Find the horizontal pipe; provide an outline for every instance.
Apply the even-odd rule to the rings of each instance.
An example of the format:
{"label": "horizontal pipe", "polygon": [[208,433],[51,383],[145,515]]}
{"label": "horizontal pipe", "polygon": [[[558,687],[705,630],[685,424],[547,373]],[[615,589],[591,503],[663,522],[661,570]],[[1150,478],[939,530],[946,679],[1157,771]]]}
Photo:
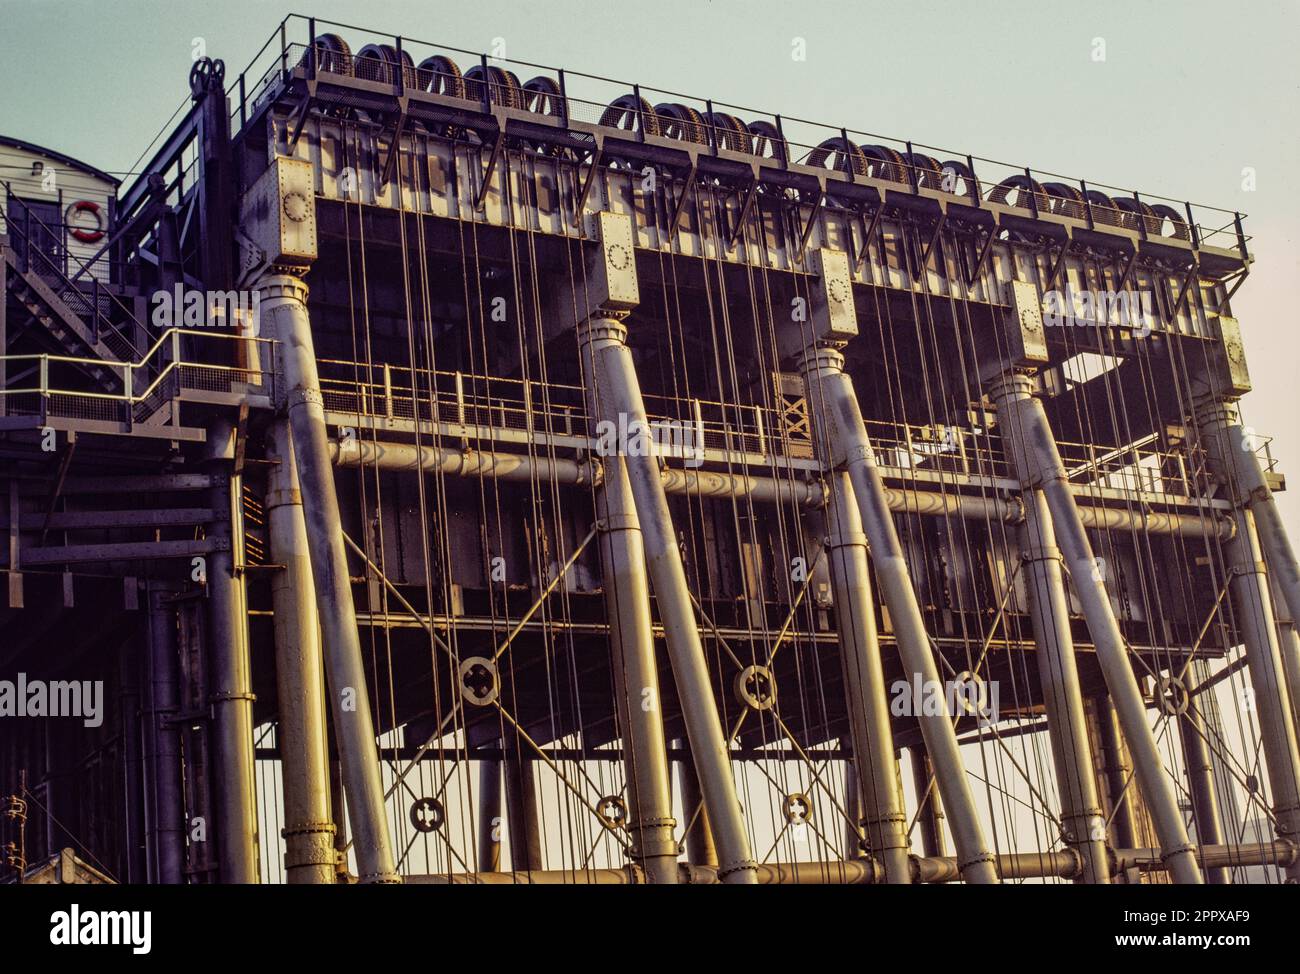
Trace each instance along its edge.
{"label": "horizontal pipe", "polygon": [[[407,875],[404,882],[419,884],[550,885],[644,885],[648,881],[637,866],[578,871],[554,870]],[[757,873],[758,884],[857,885],[885,883],[884,867],[871,858],[844,861],[760,864]],[[1284,839],[1269,843],[1249,843],[1237,845],[1209,845],[1195,849],[1197,859],[1204,867],[1231,867],[1269,865],[1284,867],[1297,860],[1297,845]],[[997,870],[1001,879],[1025,879],[1055,877],[1073,879],[1083,874],[1083,859],[1074,849],[1053,852],[1001,854],[996,857]],[[962,879],[955,857],[911,857],[913,881],[927,883],[949,883]],[[1108,858],[1112,876],[1134,867],[1147,873],[1165,870],[1159,848],[1114,849]],[[680,863],[678,867],[680,884],[717,884],[716,867]]]}
{"label": "horizontal pipe", "polygon": [[[589,461],[518,454],[370,441],[352,437],[329,443],[332,462],[345,467],[369,466],[384,470],[436,470],[453,475],[490,477],[510,482],[529,482],[535,477],[568,485],[600,485],[600,469]],[[821,508],[826,501],[822,483],[665,466],[662,475],[666,493],[714,497],[749,497],[759,503],[794,501],[804,508]],[[1107,508],[1079,503],[1079,512],[1085,527],[1102,530],[1136,530],[1154,534],[1178,535],[1192,539],[1231,538],[1235,528],[1232,519],[1213,515],[1185,514]],[[1024,522],[1024,506],[1018,498],[985,497],[886,487],[886,502],[891,512],[935,516],[950,515],[1015,524]]]}
{"label": "horizontal pipe", "polygon": [[[1195,849],[1197,859],[1201,866],[1208,868],[1217,868],[1274,865],[1285,868],[1297,862],[1299,850],[1293,841],[1278,839],[1273,842],[1251,843],[1232,845],[1206,845]],[[1129,868],[1136,868],[1145,872],[1163,871],[1165,867],[1159,849],[1153,848],[1114,850],[1115,865],[1112,870],[1121,872]]]}

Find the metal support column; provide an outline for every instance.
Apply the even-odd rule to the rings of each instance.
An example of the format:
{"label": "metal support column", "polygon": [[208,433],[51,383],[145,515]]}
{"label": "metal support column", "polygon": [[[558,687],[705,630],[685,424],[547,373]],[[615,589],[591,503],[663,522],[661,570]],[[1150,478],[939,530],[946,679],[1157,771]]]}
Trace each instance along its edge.
{"label": "metal support column", "polygon": [[499,872],[501,864],[502,787],[502,763],[499,758],[480,759],[479,768],[477,857],[478,870],[482,872]]}
{"label": "metal support column", "polygon": [[[1270,574],[1283,597],[1292,619],[1300,618],[1300,567],[1255,448],[1255,439],[1251,430],[1242,425],[1236,402],[1211,398],[1197,410],[1197,419],[1213,471],[1221,481],[1232,485],[1234,499],[1252,512],[1260,544],[1267,556]],[[1293,685],[1290,690],[1294,694],[1300,691]]]}
{"label": "metal support column", "polygon": [[[1290,694],[1273,610],[1269,579],[1253,510],[1272,506],[1250,501],[1252,486],[1245,478],[1258,470],[1247,432],[1241,425],[1234,402],[1211,402],[1197,409],[1197,419],[1210,470],[1242,505],[1234,511],[1238,530],[1224,546],[1236,624],[1244,646],[1260,728],[1278,836],[1293,841],[1300,839],[1300,756]],[[1300,882],[1300,862],[1287,867],[1287,878]],[[1285,568],[1278,582],[1284,593],[1288,586]],[[1251,458],[1241,463],[1238,456]]]}
{"label": "metal support column", "polygon": [[1021,484],[1025,518],[1018,535],[1043,698],[1060,797],[1063,840],[1082,855],[1085,866],[1079,882],[1108,884],[1110,880],[1105,841],[1105,828],[1094,775],[1061,562],[1061,556],[1045,495],[1032,485],[1033,468],[1021,430],[1014,428],[1015,409],[1004,402],[1003,394],[1015,395],[1015,383],[996,386],[994,399],[1000,415],[1009,417],[1002,434],[1003,447]]}
{"label": "metal support column", "polygon": [[233,475],[234,431],[230,421],[215,418],[209,427],[204,463],[215,482],[208,499],[215,514],[210,535],[213,546],[206,558],[210,684],[209,700],[213,716],[216,757],[214,771],[216,797],[214,805],[219,852],[220,877],[223,883],[248,884],[259,882],[258,827],[255,797],[252,694],[244,578],[235,570],[234,553],[243,544],[242,511],[239,502],[239,479]]}
{"label": "metal support column", "polygon": [[[603,458],[604,479],[596,497],[596,513],[600,529],[600,556],[607,618],[610,625],[610,646],[628,792],[628,833],[633,842],[633,855],[652,883],[677,883],[677,854],[656,660],[643,543],[624,460],[615,456]],[[587,382],[590,413],[595,416],[597,393],[594,382]]]}
{"label": "metal support column", "polygon": [[1026,375],[1014,371],[1004,374],[991,391],[997,404],[1004,442],[1019,442],[1025,466],[1021,476],[1022,485],[1043,492],[1074,588],[1082,604],[1099,663],[1137,771],[1138,784],[1151,815],[1171,875],[1177,883],[1200,883],[1202,878],[1171,781],[1161,761],[1140,689],[1128,658],[1128,652],[1075,501],[1061,457],[1041,403],[1033,394],[1033,381]]}
{"label": "metal support column", "polygon": [[1107,696],[1091,697],[1091,719],[1094,723],[1099,780],[1104,784],[1104,805],[1110,825],[1111,845],[1115,848],[1134,848],[1137,844],[1137,819],[1135,811],[1135,789],[1127,787],[1132,769],[1123,742],[1114,708]]}
{"label": "metal support column", "polygon": [[505,788],[512,866],[515,871],[534,871],[543,869],[542,842],[539,825],[534,761],[526,755],[521,755],[516,747],[510,747],[504,766]]}
{"label": "metal support column", "polygon": [[[828,455],[846,470],[870,547],[870,554],[895,631],[905,677],[916,675],[926,687],[943,687],[931,644],[917,600],[852,383],[844,368],[844,356],[837,349],[813,345],[803,350],[801,363],[815,436],[827,445]],[[963,766],[951,715],[945,713],[916,716],[929,754],[935,766],[937,786],[949,815],[964,879],[973,883],[998,883],[993,854],[986,843]]]}
{"label": "metal support column", "polygon": [[[923,856],[930,858],[945,856],[945,847],[943,835],[943,815],[941,799],[936,789],[929,787],[933,776],[933,769],[923,747],[914,745],[911,750],[911,771],[918,804],[925,803],[920,809],[917,823],[920,831]],[[926,801],[927,791],[930,795]]]}
{"label": "metal support column", "polygon": [[[652,883],[674,884],[678,881],[677,854],[669,776],[643,539],[624,459],[616,455],[597,458],[602,474],[596,494],[596,513],[606,616],[610,627],[610,650],[628,794],[627,831],[632,840],[632,854]],[[585,355],[582,360],[588,416],[598,416],[602,391]]]}
{"label": "metal support column", "polygon": [[[1224,844],[1223,830],[1215,786],[1214,770],[1206,737],[1204,721],[1200,714],[1196,698],[1189,696],[1187,710],[1180,716],[1179,725],[1181,743],[1187,775],[1197,842],[1198,847]],[[1208,884],[1223,885],[1229,882],[1228,869],[1222,866],[1202,867]]]}
{"label": "metal support column", "polygon": [[297,466],[330,693],[331,710],[337,741],[361,882],[399,882],[387,820],[374,725],[369,700],[334,480],[310,323],[306,306],[307,289],[301,280],[287,275],[272,275],[262,279],[260,303],[264,332],[277,339],[293,448]]}
{"label": "metal support column", "polygon": [[265,500],[271,562],[281,567],[271,579],[278,701],[277,745],[280,753],[284,798],[285,871],[289,883],[333,884],[335,880],[334,827],[330,818],[324,680],[318,615],[296,466],[287,420],[278,417],[268,430],[265,440],[266,457],[271,463]]}
{"label": "metal support column", "polygon": [[[683,716],[720,858],[719,876],[724,883],[756,883],[756,867],[730,767],[730,760],[688,589],[685,572],[656,456],[652,451],[626,450],[624,459],[644,543],[646,561],[664,631]],[[613,423],[615,428],[638,432],[648,441],[650,428],[630,349],[626,343],[627,330],[614,315],[590,317],[578,326],[579,353],[599,392],[598,412],[592,418]]]}
{"label": "metal support column", "polygon": [[852,485],[846,472],[830,474],[826,541],[846,701],[849,713],[855,778],[860,796],[860,820],[872,855],[882,862],[888,884],[910,884],[911,878],[905,809],[895,773],[894,746],[869,573],[867,542]]}
{"label": "metal support column", "polygon": [[683,816],[688,828],[685,837],[687,860],[693,866],[718,866],[717,852],[707,814],[707,809],[703,806],[699,779],[688,750],[678,764],[678,771],[682,801]]}
{"label": "metal support column", "polygon": [[175,610],[167,600],[167,593],[151,585],[148,592],[148,653],[146,664],[144,751],[146,766],[146,778],[150,783],[150,799],[148,811],[149,883],[170,885],[183,883],[185,837],[180,734],[174,723],[180,704],[179,669]]}

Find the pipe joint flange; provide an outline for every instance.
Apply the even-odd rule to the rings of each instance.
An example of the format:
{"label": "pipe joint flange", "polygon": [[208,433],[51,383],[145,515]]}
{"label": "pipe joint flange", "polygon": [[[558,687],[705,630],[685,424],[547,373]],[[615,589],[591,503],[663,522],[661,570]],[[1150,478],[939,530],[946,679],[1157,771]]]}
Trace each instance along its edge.
{"label": "pipe joint flange", "polygon": [[1160,859],[1162,863],[1167,863],[1176,856],[1188,853],[1195,854],[1196,847],[1190,843],[1183,843],[1167,851],[1162,849],[1160,853]]}
{"label": "pipe joint flange", "polygon": [[458,668],[458,676],[459,688],[463,699],[471,705],[482,707],[489,706],[497,700],[500,692],[500,681],[498,667],[494,661],[485,657],[473,656],[462,660]]}
{"label": "pipe joint flange", "polygon": [[281,834],[286,840],[286,865],[289,869],[313,866],[335,866],[337,859],[337,853],[334,847],[335,827],[329,823],[282,829]]}
{"label": "pipe joint flange", "polygon": [[837,345],[816,343],[808,346],[795,355],[796,366],[803,374],[807,375],[818,371],[843,372],[845,364],[845,356]]}
{"label": "pipe joint flange", "polygon": [[261,295],[261,302],[276,300],[294,301],[305,305],[309,291],[304,281],[291,273],[275,268],[276,272],[261,279],[256,286]]}
{"label": "pipe joint flange", "polygon": [[847,547],[855,547],[868,548],[868,540],[865,532],[837,532],[824,538],[824,546],[829,551]]}
{"label": "pipe joint flange", "polygon": [[1300,812],[1300,804],[1293,803],[1289,804],[1274,804],[1273,810],[1276,821],[1275,832],[1279,838],[1286,838],[1300,835],[1300,828],[1293,828],[1290,824],[1292,813]]}
{"label": "pipe joint flange", "polygon": [[764,665],[750,665],[741,670],[737,675],[733,684],[734,693],[739,702],[757,711],[766,711],[772,709],[776,701],[776,685],[772,672]]}
{"label": "pipe joint flange", "polygon": [[741,871],[750,870],[757,872],[759,865],[757,861],[752,859],[743,859],[729,862],[725,864],[720,863],[716,873],[718,880],[722,881],[725,877]]}
{"label": "pipe joint flange", "polygon": [[337,832],[336,826],[331,822],[309,822],[293,825],[287,825],[281,829],[281,835],[286,838],[293,836],[312,834],[325,834],[333,837]]}
{"label": "pipe joint flange", "polygon": [[[629,823],[627,827],[629,831],[640,832],[656,829],[674,829],[677,824],[677,820],[671,816],[646,817]],[[676,850],[677,844],[675,840],[668,843]]]}
{"label": "pipe joint flange", "polygon": [[1186,713],[1190,704],[1190,694],[1182,679],[1178,676],[1170,674],[1158,678],[1156,685],[1156,701],[1161,712],[1168,716],[1180,716]]}
{"label": "pipe joint flange", "polygon": [[869,829],[874,826],[886,825],[905,825],[909,820],[907,815],[903,813],[892,813],[873,817],[864,817],[859,821],[859,825],[865,829]]}
{"label": "pipe joint flange", "polygon": [[845,464],[860,460],[871,466],[876,466],[876,459],[872,445],[868,442],[856,444],[848,447],[844,450],[844,460]]}
{"label": "pipe joint flange", "polygon": [[623,322],[628,317],[629,311],[608,311],[602,310],[599,314],[589,317],[576,326],[576,339],[580,349],[585,345],[600,341],[608,342],[620,345],[626,345],[628,330]]}
{"label": "pipe joint flange", "polygon": [[986,852],[968,859],[957,858],[957,866],[959,874],[964,872],[969,867],[981,863],[988,863],[994,866],[995,872],[1001,877],[1001,872],[998,866],[998,861],[996,856],[991,853]]}
{"label": "pipe joint flange", "polygon": [[1063,816],[1059,837],[1067,844],[1085,844],[1097,841],[1105,841],[1106,837],[1105,819],[1100,809],[1090,809]]}
{"label": "pipe joint flange", "polygon": [[300,490],[296,487],[288,488],[267,490],[264,495],[263,506],[268,511],[281,507],[302,505],[302,498]]}
{"label": "pipe joint flange", "polygon": [[1022,399],[1032,396],[1035,390],[1032,371],[1028,372],[1017,369],[1011,369],[998,376],[989,382],[988,393],[991,399]]}
{"label": "pipe joint flange", "polygon": [[391,885],[403,883],[400,875],[394,872],[382,872],[378,873],[365,874],[358,877],[359,884],[384,884]]}
{"label": "pipe joint flange", "polygon": [[599,533],[609,533],[625,531],[640,531],[639,520],[635,514],[616,514],[599,519],[595,524]]}
{"label": "pipe joint flange", "polygon": [[616,831],[628,828],[628,810],[626,802],[620,795],[608,795],[601,798],[595,805],[596,814],[604,825],[611,830]]}
{"label": "pipe joint flange", "polygon": [[288,409],[302,405],[323,407],[324,403],[322,394],[319,389],[310,389],[296,388],[288,391],[285,401]]}

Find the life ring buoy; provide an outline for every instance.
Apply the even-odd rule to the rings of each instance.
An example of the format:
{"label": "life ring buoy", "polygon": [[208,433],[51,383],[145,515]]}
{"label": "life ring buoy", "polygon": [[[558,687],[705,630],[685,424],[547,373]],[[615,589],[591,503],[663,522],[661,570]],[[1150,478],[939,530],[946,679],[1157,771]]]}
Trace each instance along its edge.
{"label": "life ring buoy", "polygon": [[[71,235],[77,240],[86,243],[96,243],[104,237],[104,223],[100,206],[97,202],[86,200],[80,200],[70,204],[65,213],[65,221],[70,228]],[[93,229],[74,225],[74,218],[82,213],[89,213],[95,218],[95,228]]]}

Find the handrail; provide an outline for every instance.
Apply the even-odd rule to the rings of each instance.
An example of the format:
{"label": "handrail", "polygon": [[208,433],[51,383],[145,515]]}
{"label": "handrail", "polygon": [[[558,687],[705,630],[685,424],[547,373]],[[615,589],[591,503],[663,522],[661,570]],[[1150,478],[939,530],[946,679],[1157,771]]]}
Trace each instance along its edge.
{"label": "handrail", "polygon": [[213,370],[263,374],[263,370],[253,367],[210,362],[192,361],[176,358],[167,362],[142,393],[128,392],[118,393],[52,388],[49,379],[49,364],[88,365],[121,370],[124,384],[133,371],[146,368],[165,344],[177,342],[183,336],[273,345],[274,339],[180,328],[170,328],[163,332],[148,352],[138,362],[117,362],[73,356],[62,356],[45,353],[25,353],[14,355],[0,355],[0,363],[31,361],[41,361],[41,383],[38,387],[0,389],[0,395],[39,393],[43,395],[58,394],[136,403],[148,398],[157,390],[165,378],[179,367],[199,367]]}
{"label": "handrail", "polygon": [[[280,50],[275,52],[275,64],[270,64],[251,92],[240,86],[243,97],[237,114],[243,119],[247,105],[256,103],[278,75],[280,79],[299,62],[291,55],[295,49],[310,50],[312,40],[320,36],[323,28],[333,28],[383,39],[386,44],[396,39],[398,48],[409,52],[414,45],[441,52],[468,55],[481,63],[489,61],[495,65],[523,67],[549,72],[566,82],[558,97],[564,102],[582,103],[572,90],[572,80],[584,80],[603,85],[618,85],[626,92],[632,91],[690,100],[703,110],[737,113],[773,121],[786,145],[812,149],[826,137],[850,136],[884,140],[910,153],[919,150],[949,154],[955,158],[1007,170],[1003,175],[1018,174],[1065,181],[1082,186],[1082,182],[1058,173],[1018,166],[993,158],[960,154],[955,150],[856,129],[848,129],[790,115],[774,115],[754,108],[705,99],[684,93],[516,59],[499,58],[437,42],[385,33],[356,25],[290,13],[280,24],[240,76],[241,83],[248,77],[264,54],[273,47],[278,35]],[[1242,247],[1249,238],[1241,232],[1240,225],[1246,214],[1204,204],[1196,204],[1142,192],[1140,200],[1175,205],[1181,212],[1194,206],[1197,210],[1233,216],[1221,232],[1233,232]],[[1134,190],[1090,181],[1087,186],[1119,193],[1119,199],[1134,200],[1140,198]],[[800,143],[791,127],[806,126],[815,130],[807,144]],[[295,34],[304,27],[311,33],[306,43],[290,39],[288,28],[292,21],[295,26]],[[978,175],[979,183],[992,187],[1000,181]],[[1125,217],[1141,221],[1144,215],[1123,211]],[[1203,228],[1201,221],[1188,219],[1198,230]],[[706,122],[706,127],[715,128],[714,123]]]}

